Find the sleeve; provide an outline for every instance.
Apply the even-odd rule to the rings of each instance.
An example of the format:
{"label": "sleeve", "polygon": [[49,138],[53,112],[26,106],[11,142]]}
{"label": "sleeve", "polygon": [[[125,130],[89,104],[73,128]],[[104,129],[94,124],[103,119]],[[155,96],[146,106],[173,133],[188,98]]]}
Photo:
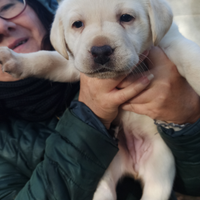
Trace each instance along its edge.
{"label": "sleeve", "polygon": [[189,195],[192,196],[200,196],[200,121],[199,119],[196,123],[189,126],[180,131],[175,131],[172,129],[166,129],[160,126],[158,126],[158,130],[161,136],[167,145],[168,145],[172,152],[175,158],[176,166],[176,176],[174,186],[174,190],[183,194]]}
{"label": "sleeve", "polygon": [[[11,167],[10,171],[19,175],[19,177],[25,176],[23,183],[19,184],[18,189],[17,186],[20,181],[13,179],[13,176],[6,175],[3,171],[5,179],[2,182],[6,179],[11,179],[11,182],[7,185],[10,191],[5,194],[5,198],[1,198],[7,200],[13,199],[14,194],[12,195],[13,191],[17,190],[15,200],[60,200],[67,199],[65,200],[91,199],[99,181],[118,150],[117,146],[113,139],[102,133],[78,118],[68,108],[58,123],[55,131],[50,134],[46,140],[44,152],[42,161],[37,164],[35,169],[28,176],[23,174],[19,169],[13,170]],[[26,160],[23,160],[24,165],[26,165]],[[11,194],[10,198],[7,197]]]}
{"label": "sleeve", "polygon": [[29,180],[34,170],[38,164],[43,160],[44,154],[44,148],[46,140],[52,132],[48,129],[40,124],[30,123],[21,120],[17,120],[9,118],[0,121],[0,200],[8,200],[13,199]]}

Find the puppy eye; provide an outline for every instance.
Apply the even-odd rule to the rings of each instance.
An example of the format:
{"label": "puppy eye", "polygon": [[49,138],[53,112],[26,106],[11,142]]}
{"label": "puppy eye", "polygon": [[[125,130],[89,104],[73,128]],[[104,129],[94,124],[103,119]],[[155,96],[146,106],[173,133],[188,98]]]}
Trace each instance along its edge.
{"label": "puppy eye", "polygon": [[133,18],[134,20],[134,17],[128,14],[124,14],[120,17],[120,21],[123,22],[130,22]]}
{"label": "puppy eye", "polygon": [[72,26],[76,28],[81,28],[83,26],[83,22],[81,21],[78,21],[74,22]]}

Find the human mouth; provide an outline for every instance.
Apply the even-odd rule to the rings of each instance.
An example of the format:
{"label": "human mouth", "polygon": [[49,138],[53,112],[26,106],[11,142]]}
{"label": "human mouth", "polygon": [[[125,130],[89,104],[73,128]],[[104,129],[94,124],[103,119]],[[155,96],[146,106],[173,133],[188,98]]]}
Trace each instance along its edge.
{"label": "human mouth", "polygon": [[16,45],[15,45],[13,49],[14,49],[23,44],[27,42],[27,38],[26,40],[24,40],[20,42]]}
{"label": "human mouth", "polygon": [[10,45],[8,47],[13,50],[20,46],[20,45],[24,44],[28,41],[27,37],[26,39],[20,39],[16,41]]}

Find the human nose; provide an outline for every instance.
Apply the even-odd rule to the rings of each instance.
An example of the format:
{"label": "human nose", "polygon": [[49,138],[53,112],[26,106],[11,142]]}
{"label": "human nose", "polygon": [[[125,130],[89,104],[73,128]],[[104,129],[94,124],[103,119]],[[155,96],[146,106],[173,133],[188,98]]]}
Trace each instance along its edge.
{"label": "human nose", "polygon": [[8,36],[9,36],[10,32],[15,29],[15,25],[16,27],[15,23],[11,22],[11,21],[0,18],[0,42],[2,41],[3,37]]}

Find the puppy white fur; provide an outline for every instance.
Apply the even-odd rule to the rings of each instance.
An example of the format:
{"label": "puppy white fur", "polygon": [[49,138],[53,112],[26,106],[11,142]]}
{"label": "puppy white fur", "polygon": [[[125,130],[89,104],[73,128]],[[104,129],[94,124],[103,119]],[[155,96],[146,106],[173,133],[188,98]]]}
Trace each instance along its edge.
{"label": "puppy white fur", "polygon": [[[174,62],[182,76],[184,76],[199,95],[200,93],[200,88],[197,83],[200,78],[200,69],[198,66],[200,62],[200,48],[194,43],[186,39],[180,34],[176,25],[172,23],[172,13],[170,8],[165,0],[64,0],[59,7],[52,27],[51,38],[52,43],[55,48],[61,55],[56,52],[48,52],[44,51],[28,54],[17,54],[6,48],[0,48],[1,61],[3,64],[3,70],[8,72],[14,76],[20,78],[24,78],[30,76],[36,76],[50,79],[56,81],[69,82],[75,81],[79,79],[79,72],[83,72],[89,76],[101,78],[112,78],[117,77],[122,74],[129,74],[135,67],[139,60],[139,55],[146,50],[152,45],[159,45],[165,52],[170,59]],[[116,200],[115,188],[118,181],[123,175],[128,174],[136,179],[140,180],[143,188],[142,200],[168,200],[171,193],[175,171],[174,160],[170,151],[159,135],[152,119],[146,116],[138,115],[134,113],[121,111],[119,115],[121,126],[118,131],[119,145],[119,151],[102,178],[92,200]],[[104,45],[110,53],[106,58],[96,59],[96,53],[93,52],[94,47],[103,47],[99,50],[105,50]]]}

